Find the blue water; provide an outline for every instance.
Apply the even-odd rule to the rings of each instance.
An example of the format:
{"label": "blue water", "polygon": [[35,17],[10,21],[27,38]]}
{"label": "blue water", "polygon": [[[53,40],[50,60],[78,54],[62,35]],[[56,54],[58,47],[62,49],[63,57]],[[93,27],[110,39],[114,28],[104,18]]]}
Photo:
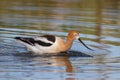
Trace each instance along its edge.
{"label": "blue water", "polygon": [[[0,2],[0,80],[44,80],[42,79],[49,80],[120,80],[120,21],[119,15],[120,5],[120,0],[115,1],[113,0],[107,1],[99,0],[101,1],[93,0],[89,2],[86,0],[75,0],[67,1],[69,0],[62,1],[52,0],[48,1],[40,0],[42,1],[34,0],[35,1],[29,0],[24,1],[18,0],[5,0]],[[95,50],[93,51],[89,50],[84,47],[79,41],[75,40],[72,47],[67,54],[72,56],[54,56],[34,55],[27,51],[26,47],[19,43],[14,40],[14,37],[19,36],[27,36],[31,37],[41,35],[48,34],[52,34],[60,37],[65,40],[67,35],[70,30],[77,30],[80,32],[80,36],[83,42],[88,46]]]}

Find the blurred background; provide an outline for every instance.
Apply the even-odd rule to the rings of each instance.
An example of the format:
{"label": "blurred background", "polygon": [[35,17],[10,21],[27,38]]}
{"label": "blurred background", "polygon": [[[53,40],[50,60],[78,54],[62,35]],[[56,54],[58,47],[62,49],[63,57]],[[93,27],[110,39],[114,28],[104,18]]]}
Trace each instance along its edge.
{"label": "blurred background", "polygon": [[[68,79],[73,80],[78,78],[81,79],[88,80],[88,76],[90,76],[89,79],[96,80],[119,80],[120,78],[120,22],[120,0],[1,0],[0,3],[0,80],[8,80],[8,78],[11,80],[25,80],[32,79],[30,80],[43,79],[49,78],[52,80],[56,78],[59,78],[56,80],[61,80]],[[82,46],[80,45],[78,41],[75,41],[71,50],[77,51],[94,56],[98,56],[93,58],[80,57],[74,58],[76,57],[57,57],[41,58],[37,57],[37,58],[26,57],[18,55],[17,56],[14,54],[20,54],[24,52],[27,52],[24,46],[17,43],[15,41],[13,38],[16,36],[33,36],[45,34],[54,34],[63,38],[64,39],[66,38],[67,34],[70,30],[77,30],[81,33],[80,35],[84,43],[95,50],[96,51],[92,52],[86,49]],[[25,73],[29,71],[31,73]],[[42,72],[44,72],[44,76],[43,74]],[[14,72],[19,72],[17,73]]]}

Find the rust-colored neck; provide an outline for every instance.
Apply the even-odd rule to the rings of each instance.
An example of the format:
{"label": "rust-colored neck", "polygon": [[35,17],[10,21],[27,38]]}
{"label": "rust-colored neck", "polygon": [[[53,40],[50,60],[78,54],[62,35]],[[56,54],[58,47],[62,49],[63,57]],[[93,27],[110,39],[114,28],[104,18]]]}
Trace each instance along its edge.
{"label": "rust-colored neck", "polygon": [[65,45],[65,51],[69,50],[71,47],[74,39],[69,36],[68,35]]}

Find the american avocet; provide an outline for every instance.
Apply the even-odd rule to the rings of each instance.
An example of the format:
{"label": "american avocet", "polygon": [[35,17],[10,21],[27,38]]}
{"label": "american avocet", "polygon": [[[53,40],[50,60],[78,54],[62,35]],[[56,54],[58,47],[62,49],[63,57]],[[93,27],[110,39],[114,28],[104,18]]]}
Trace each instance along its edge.
{"label": "american avocet", "polygon": [[53,35],[45,35],[31,38],[29,37],[15,37],[15,39],[19,41],[26,46],[28,50],[32,51],[34,53],[40,54],[49,53],[53,53],[57,54],[61,52],[65,52],[69,50],[71,48],[72,44],[75,39],[79,40],[85,47],[91,50],[93,49],[91,49],[84,44],[81,40],[79,36],[79,32],[75,30],[71,30],[68,35],[67,38],[66,42],[64,42],[64,40],[59,37],[57,37]]}

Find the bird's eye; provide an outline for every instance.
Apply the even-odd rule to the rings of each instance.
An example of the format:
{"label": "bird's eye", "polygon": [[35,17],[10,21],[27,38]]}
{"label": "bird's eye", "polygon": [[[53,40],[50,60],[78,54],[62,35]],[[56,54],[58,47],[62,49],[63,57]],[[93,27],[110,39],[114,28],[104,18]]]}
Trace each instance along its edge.
{"label": "bird's eye", "polygon": [[78,36],[78,34],[74,33],[74,36]]}

